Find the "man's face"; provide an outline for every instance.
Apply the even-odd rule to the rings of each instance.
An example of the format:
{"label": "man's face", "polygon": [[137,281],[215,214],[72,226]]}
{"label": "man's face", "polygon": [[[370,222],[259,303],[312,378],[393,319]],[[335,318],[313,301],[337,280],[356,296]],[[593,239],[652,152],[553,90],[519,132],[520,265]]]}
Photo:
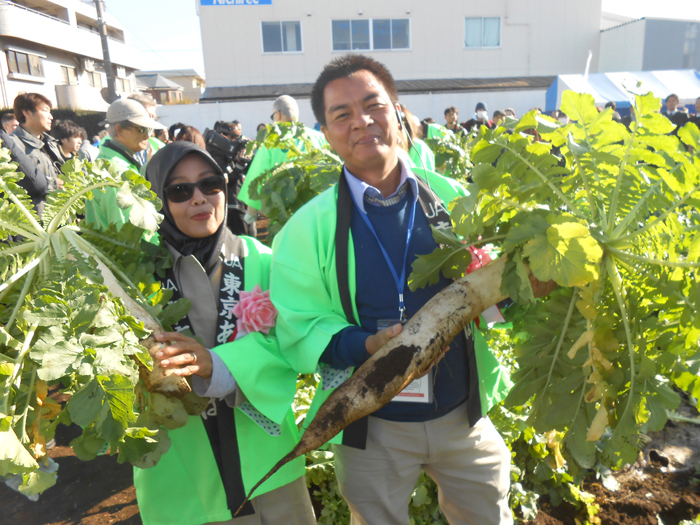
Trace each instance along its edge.
{"label": "man's face", "polygon": [[12,119],[4,124],[3,127],[6,133],[10,134],[11,133],[16,129],[19,124],[19,122],[15,119],[17,118],[12,118]]}
{"label": "man's face", "polygon": [[496,126],[497,126],[501,124],[505,121],[505,116],[503,115],[497,114],[499,115],[494,116],[493,121]]}
{"label": "man's face", "polygon": [[134,152],[142,151],[147,149],[149,144],[149,137],[150,129],[135,124],[129,123],[123,126],[120,123],[118,133],[116,139],[129,149]]}
{"label": "man's face", "polygon": [[233,126],[231,131],[232,135],[236,138],[240,137],[242,133],[242,128],[240,124]]}
{"label": "man's face", "polygon": [[24,110],[25,122],[25,127],[32,132],[38,134],[50,131],[53,118],[51,114],[51,108],[45,103],[42,102],[38,104],[36,111],[33,112]]}
{"label": "man's face", "polygon": [[339,78],[329,83],[324,90],[326,125],[321,128],[328,142],[343,160],[351,173],[361,179],[363,172],[373,170],[383,170],[397,162],[396,152],[399,132],[399,126],[395,109],[386,90],[372,73],[362,69],[348,77]]}
{"label": "man's face", "polygon": [[675,110],[678,105],[679,101],[676,97],[672,96],[668,97],[666,101],[666,105],[667,109],[671,112]]}
{"label": "man's face", "polygon": [[510,110],[506,110],[505,112],[506,116],[513,117],[511,118],[516,118],[515,114],[511,111]]}
{"label": "man's face", "polygon": [[445,115],[445,119],[447,124],[450,128],[454,127],[458,120],[458,112],[454,111],[446,113]]}

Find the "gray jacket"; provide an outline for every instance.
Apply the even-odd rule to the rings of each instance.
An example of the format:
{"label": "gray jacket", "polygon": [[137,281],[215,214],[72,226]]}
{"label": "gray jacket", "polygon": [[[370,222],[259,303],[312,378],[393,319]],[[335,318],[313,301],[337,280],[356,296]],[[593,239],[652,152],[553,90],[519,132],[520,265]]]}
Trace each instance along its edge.
{"label": "gray jacket", "polygon": [[5,145],[10,149],[13,159],[20,164],[19,170],[26,175],[19,183],[29,194],[39,216],[43,213],[44,202],[49,191],[57,188],[56,180],[60,172],[60,166],[64,163],[58,147],[58,141],[49,135],[44,133],[41,139],[26,131],[22,126],[17,126],[11,137],[13,141],[7,140]]}

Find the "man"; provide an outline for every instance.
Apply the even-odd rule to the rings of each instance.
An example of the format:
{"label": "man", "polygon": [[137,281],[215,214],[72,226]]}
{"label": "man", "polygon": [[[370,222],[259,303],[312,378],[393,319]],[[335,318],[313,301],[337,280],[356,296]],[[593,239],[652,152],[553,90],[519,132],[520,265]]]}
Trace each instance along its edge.
{"label": "man", "polygon": [[445,128],[451,131],[456,134],[462,134],[467,131],[459,124],[458,119],[458,112],[457,107],[451,106],[445,109],[444,114],[446,122]]}
{"label": "man", "polygon": [[493,119],[494,127],[501,125],[505,122],[505,114],[504,112],[500,110],[496,110],[493,114]]}
{"label": "man", "polygon": [[[119,99],[109,106],[106,117],[106,123],[109,124],[108,136],[100,145],[98,159],[106,159],[121,173],[131,170],[139,174],[144,167],[142,159],[138,154],[149,149],[149,137],[152,129],[165,129],[165,127],[151,118],[143,105],[132,99]],[[117,204],[117,188],[95,191],[93,201],[86,201],[86,220],[99,226],[105,230],[111,222],[121,226],[128,221],[129,209],[121,209]]]}
{"label": "man", "polygon": [[[345,164],[340,182],[301,208],[277,235],[273,251],[271,298],[278,311],[276,330],[285,359],[300,373],[320,372],[321,378],[307,420],[314,417],[320,403],[361,364],[402,330],[401,320],[414,315],[427,301],[451,282],[443,277],[435,284],[411,293],[406,280],[417,254],[429,254],[436,246],[430,229],[450,227],[447,203],[467,192],[453,180],[423,169],[409,169],[397,154],[401,127],[397,115],[397,92],[392,76],[382,64],[362,55],[346,55],[326,65],[312,89],[312,108],[326,138]],[[421,402],[392,401],[371,416],[355,422],[332,440],[340,491],[350,506],[353,524],[408,524],[408,501],[422,469],[439,484],[440,504],[450,523],[511,524],[512,518],[507,501],[510,455],[502,439],[484,413],[507,393],[509,380],[479,334],[470,327],[457,336],[442,359],[419,382],[427,391]]]}
{"label": "man", "polygon": [[1,123],[3,130],[8,134],[12,134],[19,124],[18,120],[14,117],[16,116],[12,113],[8,112],[3,115]]}
{"label": "man", "polygon": [[506,108],[505,111],[505,115],[514,119],[518,118],[517,117],[515,111],[511,108]]}
{"label": "man", "polygon": [[[137,92],[130,95],[128,99],[137,101],[145,108],[149,118],[154,121],[158,121],[157,112],[157,103],[153,96],[148,93],[142,92]],[[158,150],[165,146],[165,142],[157,138],[151,133],[149,140],[149,144],[146,150],[137,153],[137,156],[141,159],[141,164],[145,165]],[[156,129],[167,129],[164,127],[162,128],[153,128]]]}
{"label": "man", "polygon": [[487,127],[490,129],[494,129],[494,122],[488,119],[488,115],[487,108],[485,103],[479,102],[475,108],[475,113],[473,117],[461,125],[468,131],[466,132],[471,132],[473,128],[477,127],[477,131],[482,125]]}
{"label": "man", "polygon": [[605,104],[604,108],[606,109],[611,108],[611,109],[613,113],[612,119],[616,121],[617,122],[621,122],[622,120],[620,115],[616,110],[616,102],[614,101],[609,101]]}
{"label": "man", "polygon": [[671,120],[676,126],[672,134],[676,135],[679,128],[683,126],[688,122],[689,118],[688,114],[678,109],[679,101],[679,97],[675,94],[669,94],[665,102],[665,106],[661,108],[661,113]]}
{"label": "man", "polygon": [[19,164],[19,170],[26,175],[19,183],[28,193],[39,216],[43,214],[44,205],[48,192],[64,185],[58,177],[63,160],[58,148],[57,141],[47,133],[51,130],[53,118],[51,111],[52,105],[49,99],[38,93],[19,94],[15,99],[13,104],[15,117],[19,124],[10,136],[4,133],[0,137],[5,145],[10,149],[12,158]]}
{"label": "man", "polygon": [[694,123],[699,127],[700,127],[700,97],[698,97],[695,102],[695,115],[691,117],[690,116],[690,121]]}
{"label": "man", "polygon": [[[289,160],[287,150],[277,148],[270,150],[262,145],[256,152],[245,179],[238,195],[238,199],[247,205],[247,211],[244,220],[251,225],[257,218],[258,213],[261,208],[261,203],[250,196],[249,190],[251,183],[264,173]],[[271,118],[273,122],[294,122],[303,127],[298,121],[299,112],[298,105],[295,99],[287,95],[282,95],[273,102],[273,111]],[[325,146],[326,142],[322,134],[312,128],[304,127],[304,133],[314,146],[318,148]],[[303,148],[302,140],[296,140],[297,146]]]}

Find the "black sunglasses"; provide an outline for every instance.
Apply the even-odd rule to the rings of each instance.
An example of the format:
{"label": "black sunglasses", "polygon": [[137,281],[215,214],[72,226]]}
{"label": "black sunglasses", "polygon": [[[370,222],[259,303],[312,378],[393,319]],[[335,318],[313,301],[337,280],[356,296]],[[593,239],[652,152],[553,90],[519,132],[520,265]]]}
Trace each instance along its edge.
{"label": "black sunglasses", "polygon": [[192,198],[196,186],[205,195],[215,195],[225,190],[226,186],[226,179],[220,176],[214,175],[200,180],[195,183],[180,183],[169,186],[164,189],[164,193],[167,199],[174,203],[182,203]]}

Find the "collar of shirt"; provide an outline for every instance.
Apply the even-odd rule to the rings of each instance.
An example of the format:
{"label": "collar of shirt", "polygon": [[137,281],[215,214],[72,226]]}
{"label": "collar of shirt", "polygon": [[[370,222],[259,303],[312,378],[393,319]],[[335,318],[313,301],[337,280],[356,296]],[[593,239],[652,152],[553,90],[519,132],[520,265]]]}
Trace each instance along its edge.
{"label": "collar of shirt", "polygon": [[364,199],[365,194],[375,198],[384,199],[388,199],[395,195],[400,187],[408,180],[413,192],[414,201],[418,199],[418,186],[415,174],[409,169],[404,160],[399,158],[401,169],[401,176],[395,192],[385,198],[378,189],[362,181],[350,173],[348,169],[344,167],[344,174],[353,199],[359,208],[361,212],[366,214]]}

